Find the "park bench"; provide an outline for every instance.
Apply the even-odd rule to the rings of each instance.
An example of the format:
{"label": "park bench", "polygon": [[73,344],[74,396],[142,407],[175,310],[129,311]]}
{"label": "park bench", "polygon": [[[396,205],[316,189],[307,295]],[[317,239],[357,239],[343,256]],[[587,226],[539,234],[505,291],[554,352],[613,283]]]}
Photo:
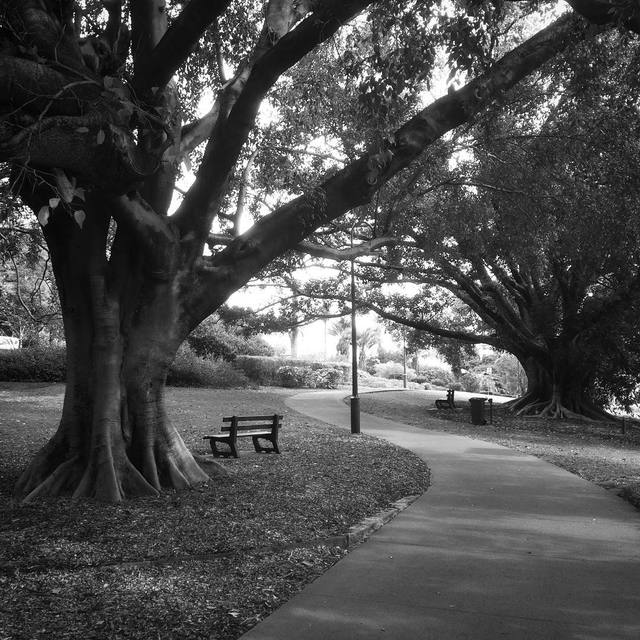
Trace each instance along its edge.
{"label": "park bench", "polygon": [[449,389],[447,392],[447,399],[436,399],[435,404],[436,408],[441,409],[455,409],[454,397],[454,393],[455,393],[453,389]]}
{"label": "park bench", "polygon": [[[206,436],[202,438],[209,441],[213,455],[238,458],[237,439],[244,437],[251,437],[256,452],[274,453],[280,453],[278,445],[278,436],[281,425],[282,416],[276,414],[272,415],[248,416],[238,416],[224,417],[220,433]],[[218,449],[217,443],[224,443],[229,447],[229,451]],[[259,440],[265,440],[271,443],[271,447],[262,446]]]}

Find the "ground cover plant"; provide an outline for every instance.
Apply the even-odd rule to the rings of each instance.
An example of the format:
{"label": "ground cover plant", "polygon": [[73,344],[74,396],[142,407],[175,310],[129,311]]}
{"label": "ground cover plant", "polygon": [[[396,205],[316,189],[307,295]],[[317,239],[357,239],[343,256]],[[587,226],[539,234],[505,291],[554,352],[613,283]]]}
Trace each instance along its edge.
{"label": "ground cover plant", "polygon": [[492,424],[480,425],[471,424],[469,404],[466,400],[456,401],[458,410],[435,410],[433,398],[444,397],[444,392],[430,392],[410,390],[365,394],[361,398],[361,410],[373,414],[428,429],[444,431],[496,443],[544,459],[581,477],[614,491],[640,509],[640,431],[629,426],[623,434],[620,422],[586,421],[517,416],[494,402]]}
{"label": "ground cover plant", "polygon": [[242,441],[240,458],[220,461],[227,474],[195,491],[163,493],[158,497],[107,505],[86,500],[76,501],[64,498],[21,505],[11,500],[11,491],[22,468],[55,429],[63,397],[63,385],[0,382],[0,638],[14,640],[31,638],[138,638],[142,639],[197,638],[235,639],[346,553],[335,542],[350,526],[383,509],[402,496],[421,493],[428,485],[428,468],[413,454],[366,435],[352,437],[347,431],[314,422],[288,410],[283,401],[288,390],[223,390],[176,388],[168,389],[168,411],[187,445],[207,471],[213,472],[202,437],[224,414],[283,413],[282,455],[257,455],[249,442]]}

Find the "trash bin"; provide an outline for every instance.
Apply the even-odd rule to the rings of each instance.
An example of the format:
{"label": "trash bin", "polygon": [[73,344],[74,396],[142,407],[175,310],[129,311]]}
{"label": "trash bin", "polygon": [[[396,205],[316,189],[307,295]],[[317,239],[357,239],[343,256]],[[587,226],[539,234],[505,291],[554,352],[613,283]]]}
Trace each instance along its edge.
{"label": "trash bin", "polygon": [[471,420],[472,424],[483,425],[487,423],[484,417],[484,404],[487,398],[481,397],[473,397],[469,399],[471,414]]}

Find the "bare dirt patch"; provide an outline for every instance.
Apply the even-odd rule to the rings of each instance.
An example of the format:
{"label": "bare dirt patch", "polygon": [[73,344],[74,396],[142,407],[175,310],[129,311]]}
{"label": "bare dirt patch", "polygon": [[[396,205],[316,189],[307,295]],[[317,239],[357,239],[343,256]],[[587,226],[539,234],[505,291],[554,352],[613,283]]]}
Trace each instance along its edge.
{"label": "bare dirt patch", "polygon": [[62,402],[62,385],[0,383],[0,639],[46,638],[128,638],[156,640],[174,638],[237,638],[346,553],[334,541],[357,522],[382,510],[401,497],[425,491],[430,476],[424,463],[413,454],[372,437],[359,436],[304,418],[284,406],[282,390],[169,389],[169,412],[190,450],[206,458],[209,446],[201,439],[211,427],[217,431],[222,414],[282,413],[281,455],[256,455],[248,438],[242,441],[240,459],[218,459],[228,473],[193,492],[174,493],[112,505],[62,499],[19,506],[11,500],[12,486],[27,461],[55,430]]}

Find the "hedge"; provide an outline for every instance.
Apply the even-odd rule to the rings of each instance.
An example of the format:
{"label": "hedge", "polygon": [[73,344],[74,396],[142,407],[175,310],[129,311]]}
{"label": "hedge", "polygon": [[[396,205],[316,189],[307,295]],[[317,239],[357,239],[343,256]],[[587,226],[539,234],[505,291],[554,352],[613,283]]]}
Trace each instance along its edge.
{"label": "hedge", "polygon": [[66,350],[62,347],[30,347],[20,349],[0,350],[0,379],[6,381],[29,382],[60,382],[66,379]]}
{"label": "hedge", "polygon": [[[333,363],[310,361],[278,357],[254,356],[244,356],[238,355],[234,363],[252,382],[264,386],[291,386],[295,381],[297,386],[308,386],[320,388],[335,388],[341,383],[346,383],[350,380],[351,366],[344,363]],[[307,372],[290,372],[289,369],[300,369]],[[321,386],[326,384],[336,385],[331,387]],[[283,375],[286,380],[283,385]],[[304,382],[300,385],[296,383]],[[282,369],[286,370],[283,374]]]}

